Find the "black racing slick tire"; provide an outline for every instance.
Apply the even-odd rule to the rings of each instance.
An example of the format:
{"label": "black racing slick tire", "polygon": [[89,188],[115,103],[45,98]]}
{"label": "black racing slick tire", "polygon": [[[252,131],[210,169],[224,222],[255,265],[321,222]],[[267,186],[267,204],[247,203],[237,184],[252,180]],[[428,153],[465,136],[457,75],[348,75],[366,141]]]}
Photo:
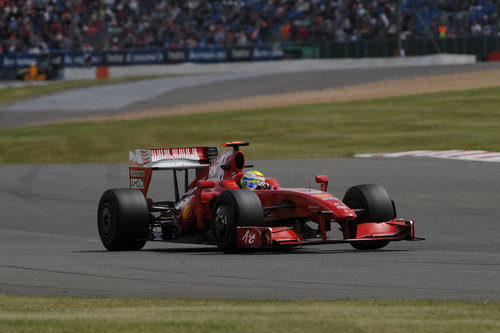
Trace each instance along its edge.
{"label": "black racing slick tire", "polygon": [[124,251],[139,250],[143,248],[149,233],[149,222],[150,220],[148,207],[145,198],[139,190],[124,188],[118,189],[110,189],[104,192],[99,203],[97,221],[98,229],[101,240],[105,248],[110,251]]}
{"label": "black racing slick tire", "polygon": [[[352,209],[363,209],[364,211],[358,214],[358,216],[356,220],[352,222],[349,232],[351,238],[355,238],[357,225],[366,222],[380,222],[387,221],[396,217],[396,213],[394,205],[387,192],[382,186],[375,184],[365,184],[354,186],[348,189],[343,199],[343,202]],[[370,241],[368,242],[362,242],[350,243],[354,248],[360,250],[375,250],[386,246],[390,242],[386,241]]]}
{"label": "black racing slick tire", "polygon": [[264,224],[264,217],[262,205],[258,196],[250,190],[236,189],[222,192],[216,200],[212,210],[212,232],[218,246],[221,250],[227,253],[235,250],[237,246],[236,233],[237,226],[260,226]]}

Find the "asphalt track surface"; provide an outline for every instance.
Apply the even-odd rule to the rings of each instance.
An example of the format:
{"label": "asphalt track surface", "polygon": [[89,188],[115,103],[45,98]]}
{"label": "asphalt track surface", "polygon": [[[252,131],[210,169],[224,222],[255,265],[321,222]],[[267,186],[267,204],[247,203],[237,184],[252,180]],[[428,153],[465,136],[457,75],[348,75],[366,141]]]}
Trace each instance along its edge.
{"label": "asphalt track surface", "polygon": [[[387,159],[339,159],[255,161],[256,168],[280,180],[282,186],[314,187],[314,174],[326,174],[330,179],[330,191],[341,198],[349,186],[364,183],[379,183],[386,187],[397,206],[398,216],[415,219],[418,236],[427,237],[425,242],[395,242],[378,251],[356,251],[347,244],[305,247],[289,251],[224,254],[212,246],[148,243],[144,250],[135,252],[106,252],[100,242],[96,226],[96,214],[99,197],[106,188],[127,187],[127,164],[43,165],[0,165],[0,200],[2,207],[0,214],[0,294],[148,297],[198,297],[268,299],[303,299],[342,298],[365,299],[433,299],[500,300],[500,247],[498,242],[500,209],[498,189],[500,185],[499,166],[495,163],[438,160],[421,158]],[[155,175],[152,197],[160,201],[173,197],[169,173]]]}
{"label": "asphalt track surface", "polygon": [[[399,216],[416,220],[417,235],[428,239],[422,242],[395,242],[378,251],[356,251],[348,245],[326,245],[274,252],[266,251],[249,254],[222,254],[215,247],[161,243],[148,243],[144,250],[135,252],[106,252],[101,244],[97,233],[96,220],[98,200],[103,191],[110,188],[127,186],[127,164],[41,165],[0,165],[0,294],[142,297],[188,297],[270,299],[318,299],[329,298],[378,299],[433,299],[500,300],[500,244],[499,167],[497,163],[440,160],[423,158],[377,159],[352,159],[285,160],[255,161],[256,168],[279,180],[282,186],[312,187],[315,174],[326,174],[330,179],[329,191],[341,198],[349,186],[365,183],[377,183],[386,187],[397,207]],[[161,200],[172,198],[170,174],[156,174],[151,192],[154,199]],[[219,98],[211,86],[182,87],[195,103],[207,98]],[[296,83],[307,82],[301,89],[311,89],[319,77],[331,77],[317,72],[302,80],[296,77]],[[220,82],[244,93],[247,81]],[[26,109],[21,122],[39,122]],[[167,92],[152,103],[159,103],[175,92]],[[290,80],[289,74],[277,74],[277,80]],[[272,76],[252,80],[272,81]],[[454,66],[448,66],[440,71],[449,71]],[[72,115],[70,110],[61,113]],[[125,112],[126,107],[115,112]]]}

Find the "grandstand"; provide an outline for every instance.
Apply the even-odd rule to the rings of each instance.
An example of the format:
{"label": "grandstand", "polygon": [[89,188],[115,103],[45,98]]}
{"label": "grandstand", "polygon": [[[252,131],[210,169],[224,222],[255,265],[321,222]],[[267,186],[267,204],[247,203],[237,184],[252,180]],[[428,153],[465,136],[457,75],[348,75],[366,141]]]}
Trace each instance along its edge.
{"label": "grandstand", "polygon": [[[200,0],[17,0],[0,0],[0,54],[23,53],[43,53],[61,51],[108,51],[135,48],[177,48],[215,46],[242,46],[272,42],[306,44],[329,42],[349,42],[373,40],[394,39],[397,33],[397,1],[369,0]],[[426,28],[436,38],[451,38],[475,36],[496,36],[499,30],[499,1],[485,0],[400,0],[402,38],[415,38],[427,36]]]}

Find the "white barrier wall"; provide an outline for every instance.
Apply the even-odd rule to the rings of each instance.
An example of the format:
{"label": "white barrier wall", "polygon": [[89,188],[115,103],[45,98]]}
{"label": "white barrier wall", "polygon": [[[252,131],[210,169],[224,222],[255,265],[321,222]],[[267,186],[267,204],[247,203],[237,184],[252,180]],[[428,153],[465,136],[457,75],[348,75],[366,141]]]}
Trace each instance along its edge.
{"label": "white barrier wall", "polygon": [[[390,58],[364,58],[354,59],[350,58],[342,59],[312,59],[247,62],[218,63],[206,64],[185,63],[179,64],[122,66],[113,66],[109,67],[109,78],[117,78],[132,76],[172,74],[228,73],[255,72],[262,72],[275,73],[309,71],[319,70],[377,68],[420,66],[439,65],[450,65],[471,64],[476,62],[476,57],[471,55],[439,54],[425,56]],[[75,80],[96,79],[96,67],[89,68],[65,68],[63,71],[63,80]]]}

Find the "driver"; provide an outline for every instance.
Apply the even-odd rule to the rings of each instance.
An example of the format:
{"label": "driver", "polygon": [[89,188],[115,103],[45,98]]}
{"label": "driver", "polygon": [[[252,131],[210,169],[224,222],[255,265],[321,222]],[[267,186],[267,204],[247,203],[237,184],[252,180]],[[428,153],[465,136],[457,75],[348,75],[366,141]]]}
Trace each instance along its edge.
{"label": "driver", "polygon": [[254,190],[271,189],[270,185],[266,182],[264,177],[262,173],[258,171],[253,170],[245,173],[241,179],[240,184],[241,188],[244,189]]}

